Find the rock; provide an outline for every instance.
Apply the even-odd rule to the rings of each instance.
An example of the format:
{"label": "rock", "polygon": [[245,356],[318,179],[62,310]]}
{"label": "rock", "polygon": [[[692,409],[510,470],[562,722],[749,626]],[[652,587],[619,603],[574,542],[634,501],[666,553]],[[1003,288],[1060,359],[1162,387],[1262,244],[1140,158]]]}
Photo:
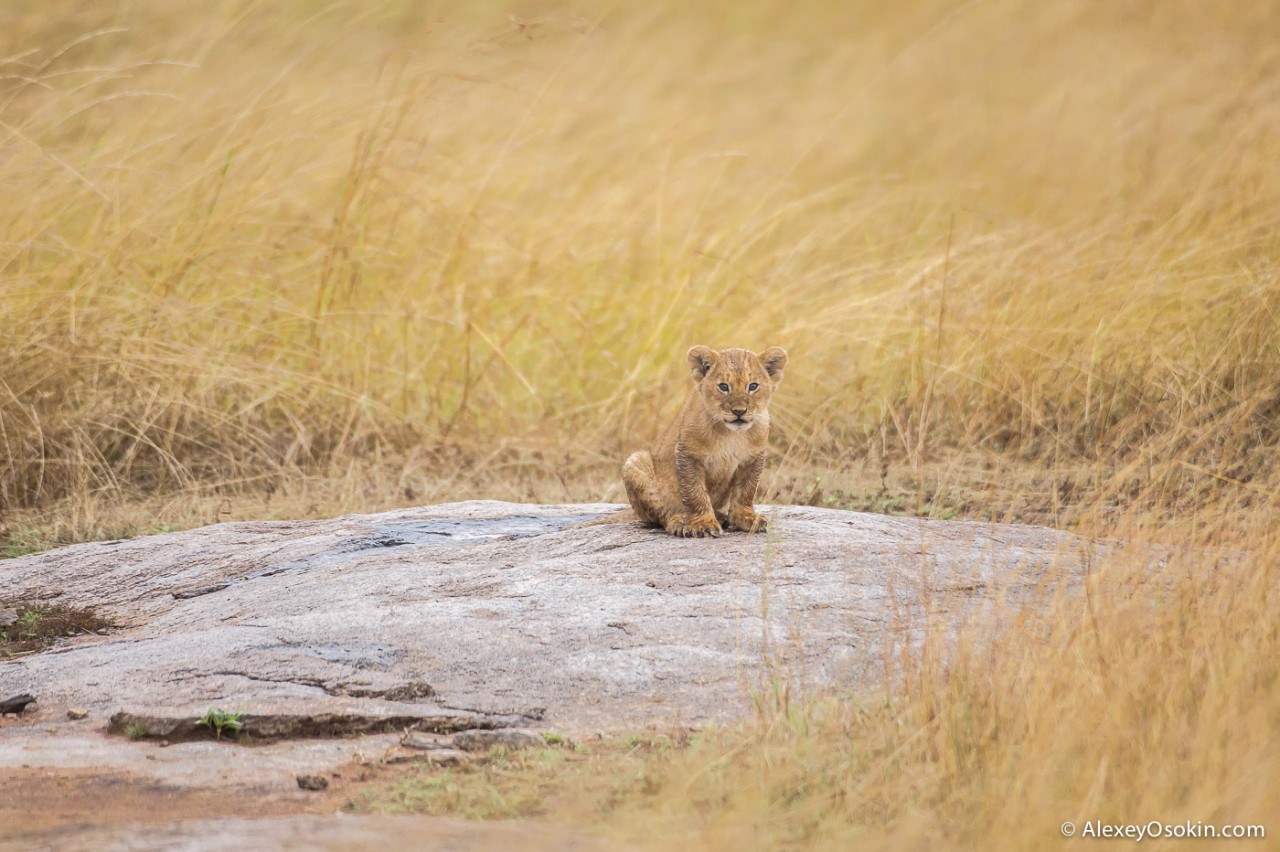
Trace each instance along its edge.
{"label": "rock", "polygon": [[425,758],[430,764],[438,766],[457,766],[467,763],[471,760],[471,756],[463,751],[455,749],[444,749],[440,750],[433,750],[423,753]]}
{"label": "rock", "polygon": [[[344,736],[393,732],[414,726],[429,730],[451,730],[466,724],[515,724],[527,717],[496,714],[480,715],[418,705],[390,710],[377,707],[365,708],[369,712],[324,712],[327,708],[318,702],[314,712],[271,712],[259,714],[241,714],[238,719],[242,727],[237,731],[224,731],[221,740],[246,735],[262,739],[306,738]],[[127,734],[135,739],[165,738],[179,741],[196,739],[201,740],[216,736],[211,728],[189,715],[173,716],[166,710],[148,713],[118,712],[110,717],[107,731],[114,734]]]}
{"label": "rock", "polygon": [[327,778],[317,775],[297,775],[296,780],[297,784],[301,789],[309,791],[321,791],[327,789],[329,782]]}
{"label": "rock", "polygon": [[471,755],[461,750],[453,748],[431,746],[424,749],[420,744],[407,743],[390,749],[381,762],[388,765],[425,762],[434,766],[451,767],[463,765],[471,761]]}
{"label": "rock", "polygon": [[409,733],[401,738],[400,745],[408,748],[420,750],[440,750],[454,748],[454,738],[450,736],[428,735]]}
{"label": "rock", "polygon": [[424,734],[411,731],[402,736],[399,745],[388,751],[381,761],[385,764],[394,764],[425,761],[438,766],[452,766],[461,765],[470,761],[471,756],[457,746],[455,742],[457,736]]}
{"label": "rock", "polygon": [[87,718],[89,714],[88,710],[84,708],[72,708],[67,710],[67,718],[74,721],[82,720]]}
{"label": "rock", "polygon": [[4,715],[8,714],[19,715],[23,713],[28,705],[36,702],[35,696],[23,693],[0,701],[0,715]]}
{"label": "rock", "polygon": [[409,732],[401,738],[400,745],[406,748],[424,751],[438,751],[459,750],[469,752],[486,750],[498,746],[502,746],[511,749],[519,749],[546,745],[542,736],[536,733],[519,729],[463,730],[453,735],[438,735]]}
{"label": "rock", "polygon": [[453,735],[452,740],[456,747],[468,752],[485,750],[498,746],[510,749],[520,749],[545,746],[546,742],[541,735],[526,730],[514,729],[500,729],[498,730],[469,730]]}
{"label": "rock", "polygon": [[0,669],[0,696],[38,688],[43,700],[112,717],[111,730],[176,741],[210,737],[194,720],[211,708],[240,711],[245,733],[265,739],[416,730],[422,734],[551,726],[563,731],[632,731],[654,725],[699,725],[749,714],[756,678],[803,671],[807,687],[879,685],[885,648],[921,640],[926,609],[935,623],[945,617],[1011,618],[1030,589],[1077,582],[1090,546],[1064,533],[1037,527],[911,519],[806,507],[778,507],[769,535],[734,533],[708,540],[681,540],[629,521],[582,525],[621,508],[614,504],[539,506],[481,501],[317,521],[230,523],[122,542],[84,544],[0,562],[0,600],[32,600],[55,588],[63,604],[93,608],[121,629],[8,661]]}

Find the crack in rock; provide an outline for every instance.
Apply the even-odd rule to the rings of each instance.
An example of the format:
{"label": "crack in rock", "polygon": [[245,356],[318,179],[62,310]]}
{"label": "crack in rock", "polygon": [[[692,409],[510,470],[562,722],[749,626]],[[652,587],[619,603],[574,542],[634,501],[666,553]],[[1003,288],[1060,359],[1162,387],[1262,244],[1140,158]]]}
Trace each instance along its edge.
{"label": "crack in rock", "polygon": [[545,717],[546,707],[533,707],[523,710],[514,708],[495,711],[478,708],[463,707],[440,703],[441,708],[458,712],[478,714],[484,716],[517,716],[532,721],[542,721]]}
{"label": "crack in rock", "polygon": [[175,592],[172,596],[176,600],[183,600],[190,599],[225,590],[231,586],[232,582],[222,582],[217,584]]}
{"label": "crack in rock", "polygon": [[238,677],[257,682],[287,684],[293,684],[320,690],[331,696],[344,697],[373,698],[396,702],[415,702],[421,699],[434,697],[437,693],[432,686],[424,682],[411,681],[384,688],[369,687],[342,682],[334,682],[303,676],[272,677],[239,671],[223,670],[197,674],[198,677],[219,676]]}

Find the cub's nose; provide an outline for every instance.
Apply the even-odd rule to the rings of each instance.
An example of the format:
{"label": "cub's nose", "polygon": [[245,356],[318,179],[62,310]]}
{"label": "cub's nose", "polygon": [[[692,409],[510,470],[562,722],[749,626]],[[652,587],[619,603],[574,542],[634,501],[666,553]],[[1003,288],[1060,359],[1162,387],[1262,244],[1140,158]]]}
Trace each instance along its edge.
{"label": "cub's nose", "polygon": [[740,418],[746,413],[747,409],[745,408],[740,409],[736,408],[730,409],[736,417]]}

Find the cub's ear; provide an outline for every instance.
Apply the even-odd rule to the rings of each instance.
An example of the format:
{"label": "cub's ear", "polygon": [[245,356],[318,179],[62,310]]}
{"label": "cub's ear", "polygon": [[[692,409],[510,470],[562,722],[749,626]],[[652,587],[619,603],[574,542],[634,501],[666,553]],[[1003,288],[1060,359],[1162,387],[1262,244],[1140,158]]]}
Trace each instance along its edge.
{"label": "cub's ear", "polygon": [[706,376],[718,359],[718,354],[707,346],[699,345],[691,348],[687,353],[687,357],[694,380],[699,381]]}
{"label": "cub's ear", "polygon": [[782,347],[772,346],[757,355],[775,387],[782,380],[783,372],[787,362],[787,353]]}

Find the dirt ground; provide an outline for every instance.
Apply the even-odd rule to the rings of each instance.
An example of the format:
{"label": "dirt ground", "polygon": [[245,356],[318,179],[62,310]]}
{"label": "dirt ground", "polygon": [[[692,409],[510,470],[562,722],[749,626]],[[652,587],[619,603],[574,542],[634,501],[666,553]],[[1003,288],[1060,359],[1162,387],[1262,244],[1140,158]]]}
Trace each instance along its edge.
{"label": "dirt ground", "polygon": [[[67,766],[27,765],[0,768],[0,844],[20,843],[58,829],[76,826],[157,825],[185,820],[230,817],[246,818],[303,814],[332,814],[340,810],[360,784],[373,778],[374,767],[352,762],[324,773],[330,785],[322,791],[282,790],[277,786],[217,783],[208,785],[168,782],[158,777],[141,776],[109,766]],[[8,715],[0,718],[0,731],[36,727],[33,720]],[[226,748],[241,749],[251,761],[253,748],[228,744]],[[390,766],[377,769],[390,772],[399,768]],[[139,744],[136,749],[152,749],[157,747]],[[155,760],[155,753],[147,753],[143,758]]]}
{"label": "dirt ground", "polygon": [[475,821],[426,816],[406,817],[349,814],[347,806],[367,788],[392,785],[421,771],[421,764],[351,763],[324,772],[329,787],[321,791],[287,790],[249,785],[194,786],[170,783],[100,767],[63,768],[23,767],[0,770],[0,851],[42,849],[77,850],[186,848],[218,850],[252,848],[307,849],[357,849],[381,846],[470,850],[516,847],[538,850],[595,850],[619,847],[576,830],[543,823],[505,820]]}
{"label": "dirt ground", "polygon": [[360,767],[351,767],[329,775],[329,788],[316,792],[281,793],[250,786],[223,788],[190,788],[113,772],[105,767],[98,769],[67,769],[23,768],[5,771],[0,778],[0,840],[21,839],[25,834],[37,835],[54,829],[84,825],[161,824],[190,819],[276,816],[298,814],[334,814],[350,798]]}
{"label": "dirt ground", "polygon": [[[340,811],[362,785],[376,778],[394,778],[402,766],[380,766],[370,762],[351,761],[321,771],[329,786],[324,790],[310,791],[273,784],[241,784],[226,780],[225,773],[212,769],[206,785],[182,779],[166,780],[159,765],[155,774],[141,774],[113,765],[50,766],[43,758],[26,765],[0,767],[0,849],[27,848],[49,834],[78,827],[159,826],[190,820],[275,817],[307,814],[332,815]],[[123,737],[100,737],[116,749],[125,748],[140,754],[141,760],[160,764],[163,747],[154,743],[131,743]],[[38,714],[0,716],[0,733],[18,734],[24,728],[36,734],[44,725]],[[245,745],[228,743],[222,747],[226,754],[254,763],[254,752],[277,744]]]}

